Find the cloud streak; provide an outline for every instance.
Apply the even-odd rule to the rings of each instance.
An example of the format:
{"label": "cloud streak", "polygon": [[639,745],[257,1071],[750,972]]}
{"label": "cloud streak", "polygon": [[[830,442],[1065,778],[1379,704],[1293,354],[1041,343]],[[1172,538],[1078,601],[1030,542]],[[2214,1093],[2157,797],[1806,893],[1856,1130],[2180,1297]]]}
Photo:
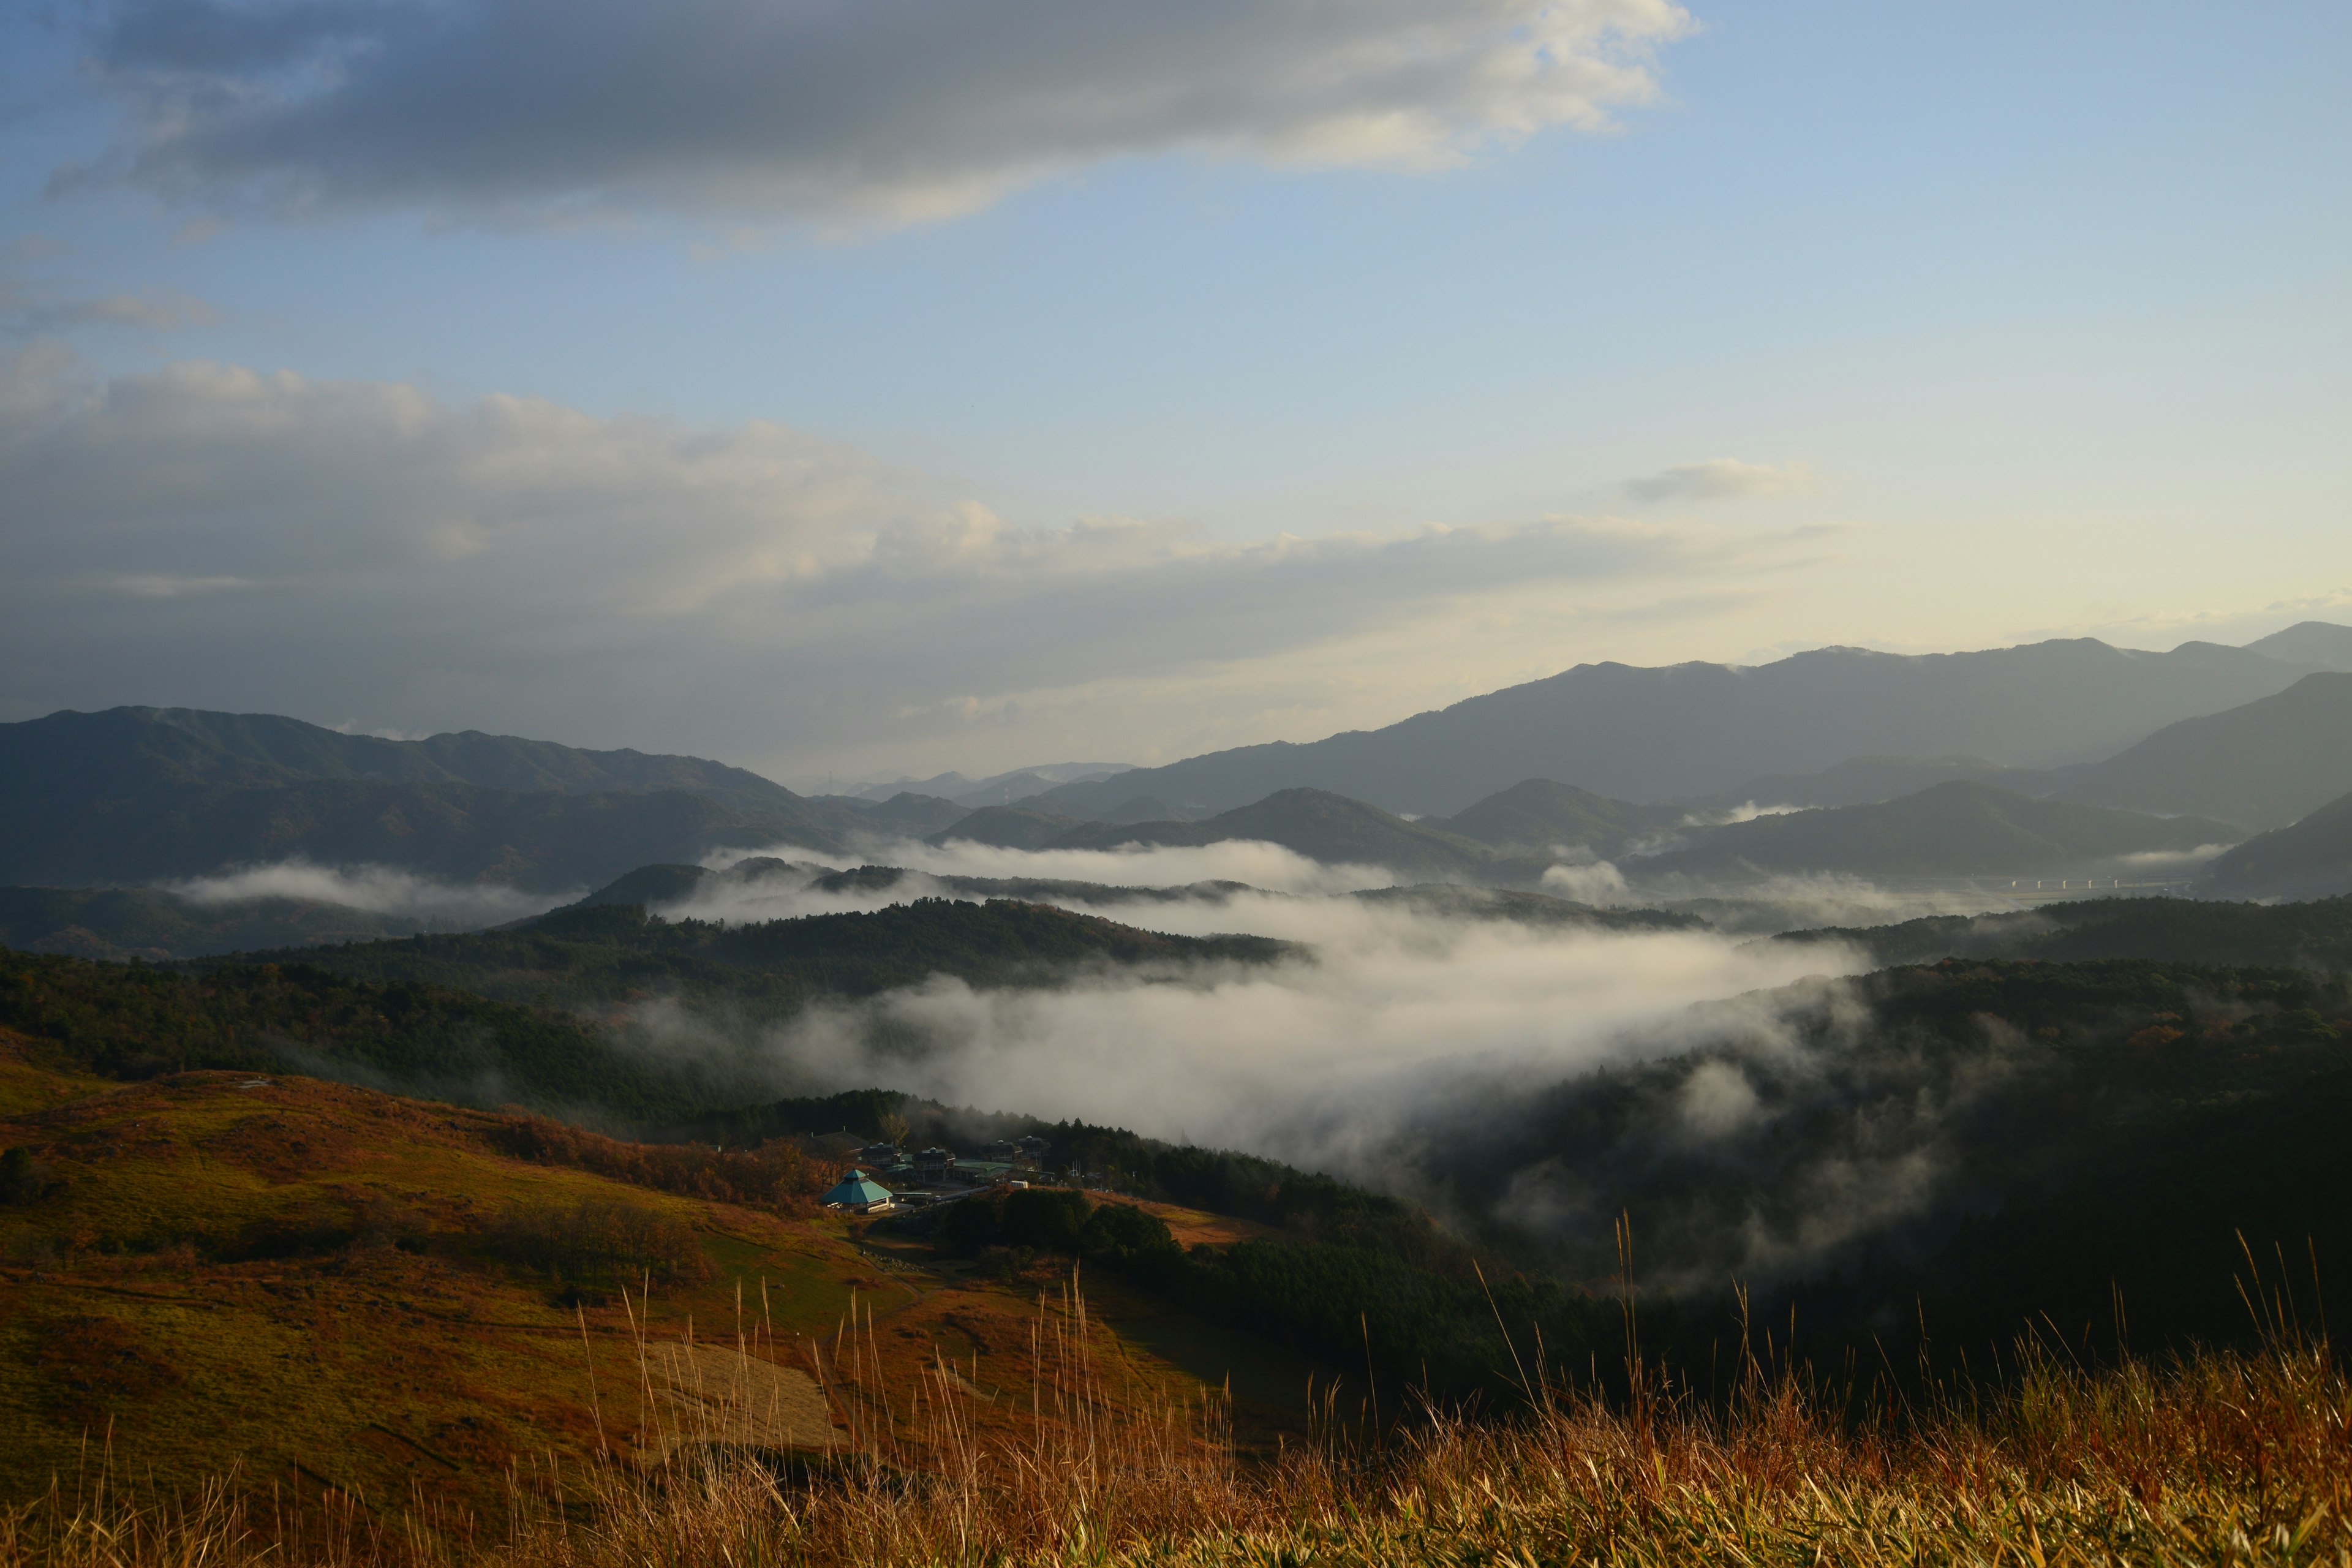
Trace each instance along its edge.
{"label": "cloud streak", "polygon": [[400,383],[331,383],[201,362],[91,385],[55,352],[32,352],[0,374],[0,642],[8,654],[0,700],[17,714],[132,700],[347,717],[406,730],[475,727],[739,755],[742,735],[790,736],[816,757],[843,738],[917,744],[1063,700],[1123,711],[1147,744],[1169,742],[1160,681],[1197,691],[1226,671],[1291,680],[1272,665],[1305,649],[1505,596],[1583,588],[1622,592],[1737,571],[1802,542],[1606,518],[1559,517],[1233,542],[1170,521],[1094,517],[1058,527],[1019,526],[930,477],[772,423],[702,428],[509,396],[451,405]]}
{"label": "cloud streak", "polygon": [[1751,463],[1727,458],[1668,468],[1626,483],[1627,494],[1643,501],[1693,500],[1772,497],[1810,493],[1816,486],[1810,465],[1801,462],[1774,465]]}
{"label": "cloud streak", "polygon": [[1287,166],[1441,169],[1555,128],[1606,132],[1617,110],[1655,99],[1654,52],[1693,26],[1669,0],[1201,0],[1168,6],[1075,0],[680,0],[656,8],[618,0],[312,0],[258,7],[218,0],[119,0],[93,39],[92,68],[131,109],[133,131],[101,165],[61,173],[64,186],[113,177],[208,204],[280,211],[394,205],[530,222],[658,209],[741,217],[898,223],[966,213],[1042,179],[1111,160],[1183,152]]}
{"label": "cloud streak", "polygon": [[473,929],[535,915],[578,896],[577,892],[547,896],[529,894],[502,885],[451,883],[383,866],[328,867],[295,858],[168,885],[164,889],[199,905],[218,907],[268,899],[328,904],[375,913],[405,916],[447,930]]}

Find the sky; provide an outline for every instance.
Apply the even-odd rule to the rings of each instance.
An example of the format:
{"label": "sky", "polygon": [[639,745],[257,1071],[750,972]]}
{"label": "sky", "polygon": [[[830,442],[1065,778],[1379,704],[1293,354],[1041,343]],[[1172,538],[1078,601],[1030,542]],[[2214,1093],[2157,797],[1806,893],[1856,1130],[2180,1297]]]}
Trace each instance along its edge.
{"label": "sky", "polygon": [[387,734],[470,728],[722,757],[805,786],[1080,759],[1140,763],[1371,725],[1590,660],[1756,662],[1828,643],[1928,652],[2075,635],[2157,648],[2352,614],[2352,103],[2340,89],[2352,13],[2339,4],[1893,5],[1804,0],[1194,0],[1181,6],[1059,0],[36,0],[0,10],[0,721],[131,702],[269,711]]}

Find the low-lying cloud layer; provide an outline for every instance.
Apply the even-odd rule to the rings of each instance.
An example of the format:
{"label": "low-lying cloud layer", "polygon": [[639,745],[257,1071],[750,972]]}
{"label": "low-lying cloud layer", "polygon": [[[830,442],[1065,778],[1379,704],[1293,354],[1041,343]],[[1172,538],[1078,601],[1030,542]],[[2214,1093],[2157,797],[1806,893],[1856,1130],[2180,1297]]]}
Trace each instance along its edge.
{"label": "low-lying cloud layer", "polygon": [[205,203],[281,211],[391,205],[535,221],[653,208],[758,217],[908,221],[970,211],[1034,181],[1108,160],[1185,151],[1283,164],[1433,169],[1554,127],[1606,130],[1615,109],[1655,98],[1653,51],[1692,26],[1669,0],[1201,0],[1164,6],[1048,0],[902,0],[846,5],[817,0],[680,0],[657,7],[614,0],[320,0],[262,8],[221,0],[117,0],[97,31],[90,65],[131,110],[131,133],[101,166],[63,174],[65,184],[113,177]]}
{"label": "low-lying cloud layer", "polygon": [[1844,961],[1836,950],[1745,944],[1707,932],[1622,933],[1533,929],[1512,922],[1446,920],[1338,897],[1281,898],[1247,894],[1130,908],[1076,906],[1180,935],[1244,931],[1310,944],[1308,960],[1147,978],[1105,973],[1055,991],[980,991],[946,980],[811,1016],[773,1043],[795,1067],[842,1084],[877,1080],[945,1100],[1126,1125],[1156,1136],[1247,1148],[1386,1186],[1399,1184],[1390,1150],[1408,1118],[1460,1097],[1521,1092],[1670,1045],[1658,1026],[1699,1000],[1780,985]]}
{"label": "low-lying cloud layer", "polygon": [[290,860],[266,866],[247,868],[167,886],[166,889],[199,905],[220,906],[271,898],[335,905],[373,913],[403,916],[441,928],[462,930],[505,922],[541,912],[579,895],[540,896],[496,884],[453,883],[381,866],[331,868],[300,860]]}

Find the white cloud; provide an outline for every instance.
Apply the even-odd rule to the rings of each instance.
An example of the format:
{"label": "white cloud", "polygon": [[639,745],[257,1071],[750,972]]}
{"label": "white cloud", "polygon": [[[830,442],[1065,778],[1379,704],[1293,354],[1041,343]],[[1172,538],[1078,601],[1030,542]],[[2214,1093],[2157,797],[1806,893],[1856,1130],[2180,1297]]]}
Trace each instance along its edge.
{"label": "white cloud", "polygon": [[271,898],[327,904],[382,914],[402,915],[449,929],[467,929],[508,921],[541,912],[580,896],[577,890],[551,895],[532,895],[501,885],[450,883],[383,866],[330,867],[298,859],[248,868],[168,886],[168,889],[199,905],[220,906]]}
{"label": "white cloud", "polygon": [[1020,527],[923,475],[774,424],[706,429],[644,417],[599,418],[542,400],[497,396],[454,407],[399,383],[333,383],[201,362],[93,385],[76,382],[71,360],[43,349],[0,374],[0,712],[140,700],[279,711],[413,731],[471,725],[572,742],[813,760],[1000,729],[1013,735],[1076,702],[1122,728],[1039,752],[1119,751],[1168,742],[1172,701],[1257,726],[1297,721],[1268,696],[1299,679],[1299,652],[1323,647],[1362,685],[1370,640],[1501,595],[1540,595],[1555,611],[1587,592],[1634,594],[1742,570],[1790,542],[1697,528],[1580,517],[1231,542],[1172,522],[1097,517],[1063,527]]}
{"label": "white cloud", "polygon": [[16,285],[0,285],[0,326],[16,337],[67,332],[77,329],[115,327],[153,333],[172,332],[212,324],[219,315],[208,302],[170,289],[82,297],[63,296]]}
{"label": "white cloud", "polygon": [[1626,483],[1628,494],[1640,500],[1694,500],[1777,496],[1808,493],[1816,486],[1810,465],[1799,461],[1779,465],[1751,463],[1727,458],[1669,468]]}
{"label": "white cloud", "polygon": [[1198,0],[1155,5],[1079,0],[301,0],[262,7],[224,0],[119,0],[94,39],[93,68],[132,109],[134,132],[100,167],[61,172],[64,184],[115,177],[212,202],[278,209],[389,205],[540,220],[656,207],[734,216],[916,220],[970,211],[1035,180],[1112,159],[1186,152],[1278,164],[1438,169],[1556,127],[1607,131],[1614,110],[1656,98],[1654,51],[1693,26],[1670,0]]}

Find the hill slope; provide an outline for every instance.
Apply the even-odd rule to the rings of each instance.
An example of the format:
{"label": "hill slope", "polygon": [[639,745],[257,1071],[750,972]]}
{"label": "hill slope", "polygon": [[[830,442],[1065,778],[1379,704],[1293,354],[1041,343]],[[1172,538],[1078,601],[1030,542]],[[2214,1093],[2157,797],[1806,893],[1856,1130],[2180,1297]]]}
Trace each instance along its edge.
{"label": "hill slope", "polygon": [[331,904],[280,898],[261,899],[224,905],[204,905],[155,889],[82,889],[0,888],[0,947],[123,961],[134,956],[152,961],[409,935],[420,930],[459,930],[455,924],[371,912]]}
{"label": "hill slope", "polygon": [[1055,848],[1111,848],[1133,845],[1199,846],[1238,839],[1275,843],[1320,863],[1384,867],[1423,879],[1475,879],[1489,870],[1493,856],[1484,844],[1439,828],[1411,822],[1357,800],[1318,789],[1290,789],[1201,821],[1089,825],[1066,831],[1048,842]]}
{"label": "hill slope", "polygon": [[2257,832],[2291,824],[2352,790],[2352,673],[2315,673],[2276,694],[2222,712],[2176,722],[2104,763],[2073,771],[2057,793],[2061,798],[2166,814],[2192,814],[2220,818]]}
{"label": "hill slope", "polygon": [[2352,893],[2352,794],[2312,812],[2298,823],[2252,837],[2215,860],[2209,868],[2202,889],[2219,897],[2273,899],[2315,899]]}
{"label": "hill slope", "polygon": [[1974,757],[1911,758],[1904,757],[1857,757],[1810,774],[1764,774],[1693,805],[1727,810],[1751,804],[1760,806],[1824,807],[1883,803],[1942,784],[1956,782],[1988,784],[2025,795],[2047,794],[2056,776],[2040,770],[2010,767]]}
{"label": "hill slope", "polygon": [[1076,825],[1076,817],[1022,806],[987,805],[961,814],[952,824],[929,836],[927,841],[940,847],[957,840],[993,847],[1032,849],[1044,847]]}
{"label": "hill slope", "polygon": [[2109,874],[2133,856],[2179,857],[2242,837],[2227,824],[2195,817],[2164,818],[2067,802],[2033,800],[1984,784],[1953,782],[1882,805],[1827,808],[1759,818],[1714,830],[1691,847],[1625,864],[1628,873],[1652,881],[1676,875],[1729,882],[1764,875],[1827,872],[1869,877],[2049,876],[2102,870]]}
{"label": "hill slope", "polygon": [[1675,829],[1685,815],[1677,807],[1637,805],[1545,779],[1530,779],[1479,801],[1450,819],[1426,818],[1422,826],[1469,837],[1501,852],[1545,855],[1559,849],[1582,849],[1601,858],[1612,858],[1637,839]]}
{"label": "hill slope", "polygon": [[1648,802],[1710,795],[1765,773],[1805,773],[1834,760],[1862,756],[1977,755],[2005,764],[2042,768],[2099,758],[2178,720],[2226,709],[2284,689],[2312,668],[2241,649],[2195,642],[2162,654],[2118,649],[2088,638],[1948,655],[1897,656],[1852,648],[1822,648],[1752,668],[1698,663],[1657,668],[1591,664],[1370,731],[1349,732],[1307,744],[1277,743],[1234,749],[1052,794],[1097,810],[1140,793],[1185,805],[1231,806],[1297,785],[1336,791],[1399,812],[1452,814],[1520,780],[1548,777],[1622,799]]}
{"label": "hill slope", "polygon": [[838,837],[800,797],[749,773],[698,759],[581,751],[543,742],[467,733],[404,742],[347,735],[278,717],[129,708],[0,725],[0,881],[70,886],[169,880],[296,856],[334,864],[373,863],[457,879],[497,881],[542,891],[600,882],[648,861],[697,858],[712,848],[785,843],[836,848]]}
{"label": "hill slope", "polygon": [[1824,928],[1780,933],[1771,940],[1783,942],[1833,942],[1859,949],[1881,964],[1916,964],[1950,957],[2063,962],[2116,959],[2141,959],[2236,966],[2303,968],[2352,973],[2352,898],[2273,905],[2197,899],[2139,897],[2060,901],[2021,911],[1930,917],[1875,927]]}
{"label": "hill slope", "polygon": [[2352,626],[2307,620],[2245,645],[2250,649],[2278,659],[2352,672]]}

